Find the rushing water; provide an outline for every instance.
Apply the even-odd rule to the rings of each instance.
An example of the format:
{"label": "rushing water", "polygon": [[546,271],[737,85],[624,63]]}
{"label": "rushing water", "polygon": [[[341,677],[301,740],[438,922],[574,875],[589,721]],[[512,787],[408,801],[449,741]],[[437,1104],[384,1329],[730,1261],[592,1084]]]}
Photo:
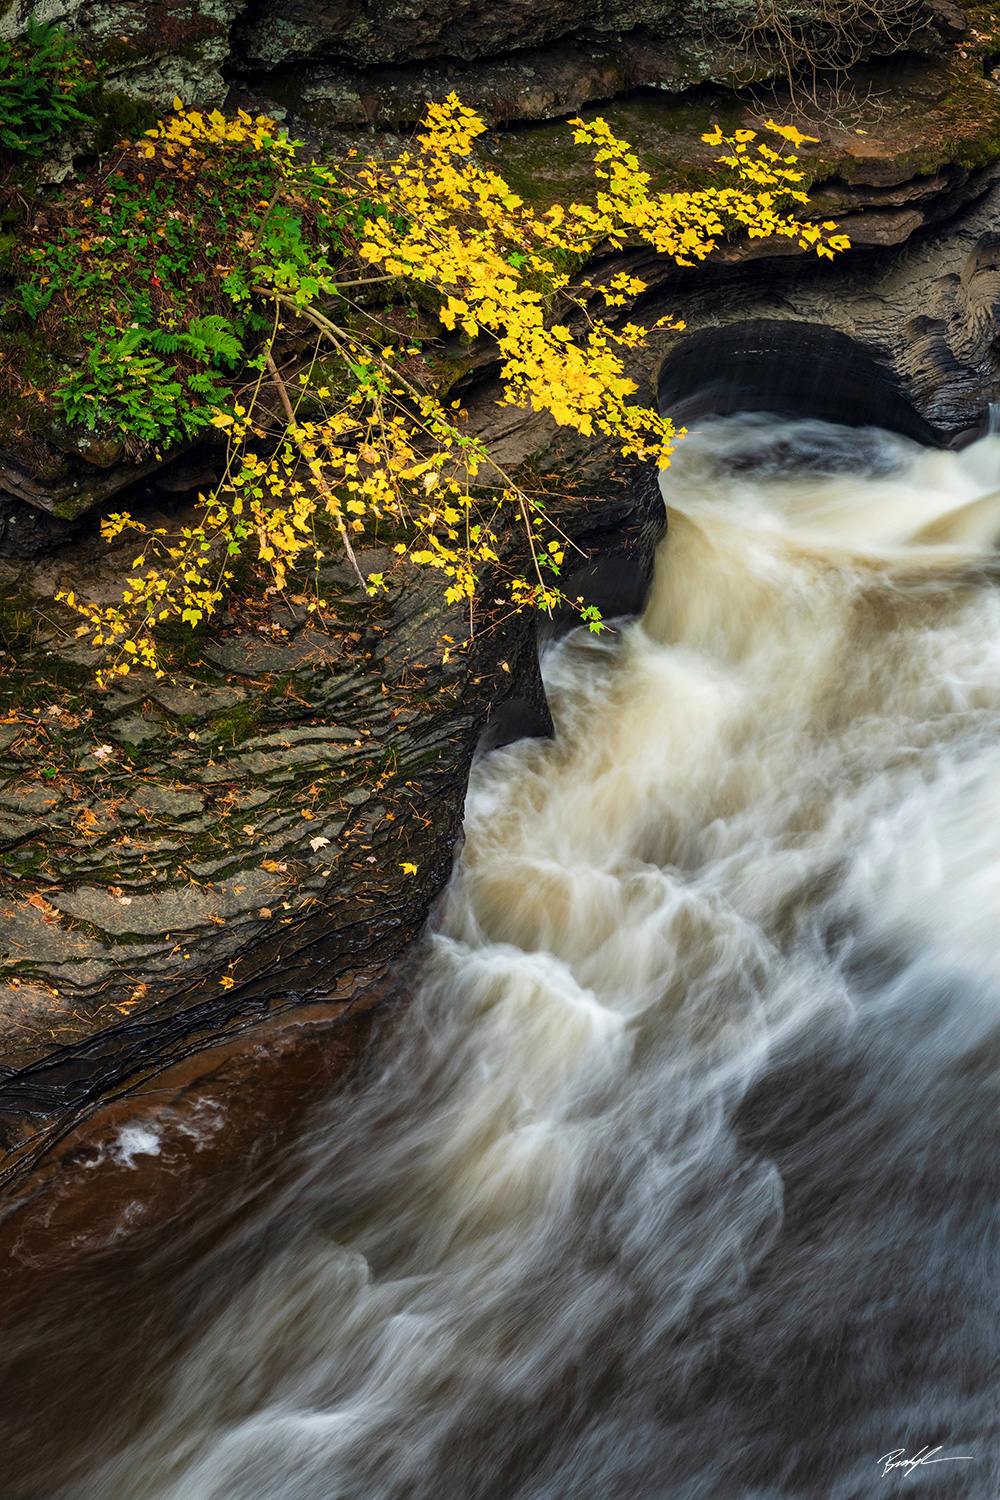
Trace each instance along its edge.
{"label": "rushing water", "polygon": [[[184,1338],[128,1443],[62,1493],[83,1500],[763,1500],[923,1493],[994,1500],[1000,1492],[1000,602],[992,550],[1000,515],[1000,439],[989,436],[959,456],[928,452],[885,434],[755,419],[720,421],[684,442],[662,483],[670,517],[646,619],[611,636],[570,636],[544,662],[557,735],[485,756],[472,776],[465,851],[411,1005],[364,1076],[314,1121],[283,1190],[186,1274]],[[942,1464],[886,1472],[882,1454],[938,1447]]]}

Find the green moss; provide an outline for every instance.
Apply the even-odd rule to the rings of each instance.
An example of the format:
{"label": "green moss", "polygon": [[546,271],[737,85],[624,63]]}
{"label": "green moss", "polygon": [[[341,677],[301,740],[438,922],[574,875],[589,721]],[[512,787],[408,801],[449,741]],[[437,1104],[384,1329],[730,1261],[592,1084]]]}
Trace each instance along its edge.
{"label": "green moss", "polygon": [[234,745],[255,733],[265,716],[272,699],[277,696],[277,688],[271,684],[262,693],[242,700],[231,708],[209,720],[209,725],[221,744]]}
{"label": "green moss", "polygon": [[113,70],[144,61],[149,61],[157,55],[156,48],[140,45],[136,39],[123,36],[101,38],[94,46],[95,60]]}
{"label": "green moss", "polygon": [[13,270],[13,252],[17,242],[17,235],[7,232],[0,232],[0,278],[7,279]]}
{"label": "green moss", "polygon": [[0,589],[0,642],[4,651],[17,656],[30,649],[33,643],[37,619],[37,599],[25,590],[15,588],[10,590]]}
{"label": "green moss", "polygon": [[[49,389],[58,377],[57,362],[46,339],[34,331],[4,329],[1,335],[3,356],[11,369],[16,369],[25,384],[39,390]],[[35,398],[28,396],[24,386],[0,394],[0,447],[14,452],[24,443],[44,436],[50,429],[51,417],[47,407]],[[16,244],[16,236],[0,236],[0,256],[6,243],[10,240],[9,255]],[[44,480],[46,476],[36,470],[36,477]]]}
{"label": "green moss", "polygon": [[158,114],[147,101],[134,98],[124,92],[106,89],[102,86],[91,95],[84,107],[97,126],[91,149],[98,153],[110,151],[120,139],[135,140],[157,124]]}

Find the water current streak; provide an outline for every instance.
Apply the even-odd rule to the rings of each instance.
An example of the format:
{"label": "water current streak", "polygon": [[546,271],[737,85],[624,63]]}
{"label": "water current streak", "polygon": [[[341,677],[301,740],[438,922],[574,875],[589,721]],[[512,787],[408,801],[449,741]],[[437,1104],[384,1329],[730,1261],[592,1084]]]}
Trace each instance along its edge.
{"label": "water current streak", "polygon": [[[670,520],[645,621],[597,640],[577,632],[544,662],[558,734],[483,757],[469,793],[466,847],[410,1008],[375,1053],[362,1081],[331,1103],[302,1142],[296,1174],[275,1201],[187,1273],[185,1335],[134,1439],[62,1493],[83,1500],[845,1500],[919,1489],[942,1500],[1000,1494],[1000,609],[993,544],[1000,527],[1000,439],[989,436],[959,455],[925,451],[890,435],[755,418],[715,423],[684,441],[662,483]],[[935,1448],[963,1460],[884,1474],[879,1455]]]}

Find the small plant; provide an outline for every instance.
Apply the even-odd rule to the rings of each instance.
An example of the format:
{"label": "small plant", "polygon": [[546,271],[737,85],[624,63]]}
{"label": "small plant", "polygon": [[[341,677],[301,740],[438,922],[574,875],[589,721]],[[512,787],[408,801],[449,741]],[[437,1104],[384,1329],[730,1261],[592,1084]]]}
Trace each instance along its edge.
{"label": "small plant", "polygon": [[25,38],[15,41],[0,39],[0,146],[10,150],[37,154],[51,137],[75,125],[89,122],[90,117],[79,107],[81,100],[97,86],[97,69],[85,59],[71,40],[54,25],[38,22],[33,13],[28,19]]}
{"label": "small plant", "polygon": [[59,201],[47,203],[45,228],[23,235],[14,258],[18,283],[16,308],[36,326],[34,332],[66,357],[83,358],[83,366],[53,394],[56,408],[72,424],[121,432],[134,456],[187,436],[207,423],[229,396],[224,381],[259,352],[274,320],[253,289],[262,277],[307,304],[351,254],[368,216],[378,217],[388,209],[363,197],[348,198],[277,133],[273,121],[181,111],[115,155],[115,166],[69,188]]}
{"label": "small plant", "polygon": [[[147,450],[183,440],[211,422],[212,410],[225,402],[229,391],[205,373],[196,371],[179,380],[176,369],[144,349],[154,340],[148,329],[136,328],[119,335],[113,330],[105,330],[100,343],[89,348],[82,365],[57,392],[57,402],[65,418],[88,429],[132,440],[133,447]],[[203,337],[183,334],[169,339],[177,350],[184,340],[204,354],[224,347],[233,357],[240,344],[228,336],[221,345],[217,331],[211,330],[217,342],[207,345]]]}

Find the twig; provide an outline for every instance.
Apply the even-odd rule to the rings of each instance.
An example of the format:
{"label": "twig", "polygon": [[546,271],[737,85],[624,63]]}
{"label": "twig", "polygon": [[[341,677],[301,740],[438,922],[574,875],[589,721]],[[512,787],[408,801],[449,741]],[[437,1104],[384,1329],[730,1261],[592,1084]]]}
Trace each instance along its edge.
{"label": "twig", "polygon": [[282,192],[285,185],[283,181],[279,181],[261,221],[251,247],[251,254],[255,253],[259,248],[264,230]]}
{"label": "twig", "polygon": [[[314,473],[314,477],[334,518],[342,539],[349,562],[362,589],[367,592],[367,584],[361,572],[336,498],[324,479]],[[301,443],[292,431],[296,421],[286,387],[268,347],[265,358],[271,376],[279,395],[289,426],[289,434],[302,456],[306,457]]]}

